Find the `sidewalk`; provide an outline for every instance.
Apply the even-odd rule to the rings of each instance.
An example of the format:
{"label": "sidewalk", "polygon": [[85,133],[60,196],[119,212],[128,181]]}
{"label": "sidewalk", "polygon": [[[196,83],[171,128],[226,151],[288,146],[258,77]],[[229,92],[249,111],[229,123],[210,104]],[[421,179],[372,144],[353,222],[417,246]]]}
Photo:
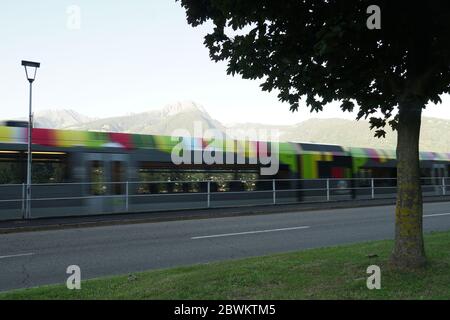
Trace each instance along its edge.
{"label": "sidewalk", "polygon": [[[80,228],[104,226],[125,224],[146,223],[192,219],[220,218],[225,217],[260,214],[269,214],[318,210],[377,206],[394,205],[396,199],[376,199],[373,200],[335,201],[328,202],[273,205],[221,208],[182,210],[136,213],[118,214],[54,218],[46,218],[27,220],[22,220],[0,221],[0,234],[35,231],[74,228]],[[450,201],[450,196],[440,196],[438,197],[428,197],[424,198],[424,202],[443,202]]]}

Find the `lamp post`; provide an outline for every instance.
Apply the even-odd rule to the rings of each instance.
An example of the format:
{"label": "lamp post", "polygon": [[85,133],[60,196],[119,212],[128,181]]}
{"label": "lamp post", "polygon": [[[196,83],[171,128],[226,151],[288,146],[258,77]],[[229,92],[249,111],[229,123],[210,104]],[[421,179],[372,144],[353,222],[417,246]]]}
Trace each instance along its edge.
{"label": "lamp post", "polygon": [[32,152],[31,148],[32,144],[32,85],[35,79],[37,70],[40,66],[40,63],[36,62],[28,61],[22,61],[22,65],[25,69],[27,79],[30,85],[29,90],[29,108],[28,131],[27,156],[27,171],[26,194],[26,207],[24,215],[24,219],[28,219],[31,218],[31,186],[32,164]]}

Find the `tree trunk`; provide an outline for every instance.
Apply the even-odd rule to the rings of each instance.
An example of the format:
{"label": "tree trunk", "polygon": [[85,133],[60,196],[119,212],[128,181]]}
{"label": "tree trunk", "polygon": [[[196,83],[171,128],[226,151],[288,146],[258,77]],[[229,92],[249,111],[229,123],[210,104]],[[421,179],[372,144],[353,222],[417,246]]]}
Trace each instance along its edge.
{"label": "tree trunk", "polygon": [[399,108],[397,152],[397,195],[396,212],[395,235],[395,244],[393,252],[391,256],[391,265],[398,269],[409,269],[423,267],[426,261],[423,239],[423,208],[420,178],[419,146],[422,106],[409,102],[400,104]]}

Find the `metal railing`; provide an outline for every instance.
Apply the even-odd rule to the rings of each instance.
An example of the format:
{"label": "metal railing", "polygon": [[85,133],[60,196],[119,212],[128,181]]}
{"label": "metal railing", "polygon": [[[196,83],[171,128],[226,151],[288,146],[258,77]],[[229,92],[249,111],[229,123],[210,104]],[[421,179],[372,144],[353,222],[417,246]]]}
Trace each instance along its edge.
{"label": "metal railing", "polygon": [[[326,202],[333,201],[392,198],[396,197],[397,182],[395,178],[345,178],[341,179],[290,179],[232,180],[215,181],[211,180],[191,181],[137,181],[115,182],[33,184],[31,204],[32,217],[25,217],[26,201],[26,184],[0,184],[0,220],[12,219],[112,213],[117,212],[134,212],[230,207],[258,205],[271,205],[293,203]],[[447,196],[450,191],[450,178],[444,177],[421,178],[423,196]]]}

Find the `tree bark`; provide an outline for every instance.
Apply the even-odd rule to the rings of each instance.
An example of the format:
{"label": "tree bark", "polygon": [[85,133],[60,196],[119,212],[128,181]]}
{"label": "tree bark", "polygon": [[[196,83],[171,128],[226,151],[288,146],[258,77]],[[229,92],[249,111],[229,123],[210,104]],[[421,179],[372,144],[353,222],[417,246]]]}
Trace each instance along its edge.
{"label": "tree bark", "polygon": [[419,142],[421,122],[422,105],[412,102],[401,103],[399,107],[397,151],[397,195],[396,212],[395,235],[395,245],[391,257],[391,265],[398,269],[410,269],[423,267],[426,261],[423,238],[423,208],[420,175],[419,150]]}

